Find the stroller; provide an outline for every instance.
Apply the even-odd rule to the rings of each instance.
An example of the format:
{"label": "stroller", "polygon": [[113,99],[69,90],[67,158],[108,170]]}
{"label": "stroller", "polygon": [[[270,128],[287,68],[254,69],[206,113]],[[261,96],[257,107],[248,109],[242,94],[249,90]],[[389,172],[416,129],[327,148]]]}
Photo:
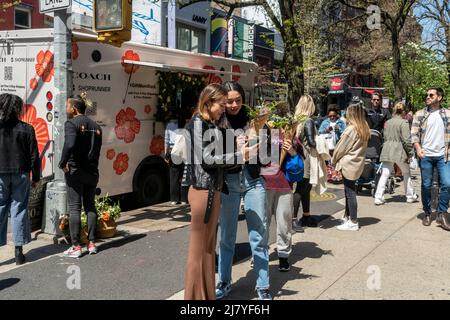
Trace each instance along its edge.
{"label": "stroller", "polygon": [[[364,168],[360,178],[356,182],[356,191],[358,195],[364,188],[370,190],[372,197],[374,197],[382,171],[382,164],[379,160],[381,153],[382,146],[383,140],[381,133],[377,130],[371,129],[365,161]],[[394,194],[395,190],[395,178],[391,175],[386,183],[386,193]]]}

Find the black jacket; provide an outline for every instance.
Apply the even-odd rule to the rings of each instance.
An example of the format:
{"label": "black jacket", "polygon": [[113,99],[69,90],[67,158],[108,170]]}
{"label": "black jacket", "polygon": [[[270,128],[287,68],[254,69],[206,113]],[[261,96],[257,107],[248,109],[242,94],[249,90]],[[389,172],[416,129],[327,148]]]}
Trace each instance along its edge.
{"label": "black jacket", "polygon": [[80,115],[65,122],[65,141],[59,166],[62,169],[68,164],[72,172],[82,168],[85,172],[98,176],[98,168],[100,153],[102,142],[102,130],[98,124],[84,115]]}
{"label": "black jacket", "polygon": [[32,180],[37,183],[40,179],[40,164],[38,147],[35,132],[32,126],[16,119],[5,122],[0,121],[0,173],[27,173],[32,172]]}
{"label": "black jacket", "polygon": [[[232,153],[228,154],[222,153],[218,154],[210,151],[217,150],[212,144],[214,143],[216,147],[223,146],[223,135],[216,125],[203,119],[199,115],[195,115],[187,126],[189,137],[186,141],[187,145],[186,147],[191,149],[188,155],[184,185],[190,185],[195,188],[226,192],[227,190],[225,179],[225,169],[232,167],[237,161],[237,153]],[[204,133],[208,131],[213,134],[209,137]]]}
{"label": "black jacket", "polygon": [[370,109],[367,109],[367,121],[369,125],[370,129],[374,129],[380,132],[381,134],[384,130],[384,126],[386,122],[387,121],[392,118],[392,116],[389,110],[385,108],[380,108],[376,109],[372,108],[368,108]]}
{"label": "black jacket", "polygon": [[316,137],[316,130],[315,123],[313,119],[309,119],[305,121],[303,132],[304,140],[309,148],[316,148],[315,135]]}

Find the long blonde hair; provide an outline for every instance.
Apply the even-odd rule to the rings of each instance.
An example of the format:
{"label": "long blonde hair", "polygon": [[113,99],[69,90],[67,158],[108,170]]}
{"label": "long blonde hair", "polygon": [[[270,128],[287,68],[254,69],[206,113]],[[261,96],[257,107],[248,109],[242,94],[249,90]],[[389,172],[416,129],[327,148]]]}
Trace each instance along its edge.
{"label": "long blonde hair", "polygon": [[229,95],[222,86],[218,84],[210,84],[204,88],[200,95],[197,107],[197,113],[204,119],[208,121],[212,121],[210,113],[210,109],[213,103],[220,101],[220,99],[225,98]]}
{"label": "long blonde hair", "polygon": [[[303,95],[300,99],[295,109],[295,117],[299,117],[304,116],[307,118],[311,118],[314,114],[316,109],[313,98],[309,95]],[[301,134],[306,120],[298,124],[296,131],[296,135],[298,138]]]}
{"label": "long blonde hair", "polygon": [[357,104],[352,104],[347,108],[346,115],[346,119],[350,125],[354,126],[360,139],[367,143],[370,137],[370,129],[368,124],[366,120],[366,114],[364,109],[361,105]]}

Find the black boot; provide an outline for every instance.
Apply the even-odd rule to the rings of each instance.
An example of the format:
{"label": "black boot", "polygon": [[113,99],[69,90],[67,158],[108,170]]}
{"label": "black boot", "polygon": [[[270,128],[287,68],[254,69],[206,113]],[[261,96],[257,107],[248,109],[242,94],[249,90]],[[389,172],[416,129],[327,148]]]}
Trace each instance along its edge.
{"label": "black boot", "polygon": [[22,251],[22,246],[16,246],[15,249],[15,257],[16,265],[21,265],[26,262],[24,261],[26,260],[24,255]]}

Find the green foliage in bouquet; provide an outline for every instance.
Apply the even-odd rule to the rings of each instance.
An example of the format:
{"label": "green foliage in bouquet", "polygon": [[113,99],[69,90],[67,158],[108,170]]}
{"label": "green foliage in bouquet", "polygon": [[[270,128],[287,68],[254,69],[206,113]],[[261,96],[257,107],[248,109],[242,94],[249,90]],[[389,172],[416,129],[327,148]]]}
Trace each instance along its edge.
{"label": "green foliage in bouquet", "polygon": [[[107,221],[111,220],[115,221],[120,218],[121,214],[121,210],[119,201],[115,203],[109,198],[107,194],[104,198],[95,199],[95,205],[97,213],[97,219],[98,221],[102,220]],[[81,215],[81,229],[87,227],[87,215],[83,207]]]}

